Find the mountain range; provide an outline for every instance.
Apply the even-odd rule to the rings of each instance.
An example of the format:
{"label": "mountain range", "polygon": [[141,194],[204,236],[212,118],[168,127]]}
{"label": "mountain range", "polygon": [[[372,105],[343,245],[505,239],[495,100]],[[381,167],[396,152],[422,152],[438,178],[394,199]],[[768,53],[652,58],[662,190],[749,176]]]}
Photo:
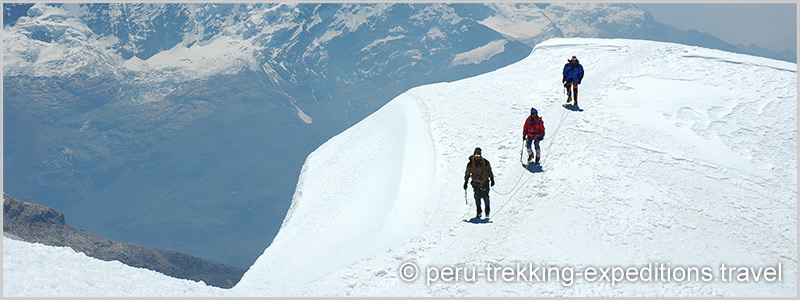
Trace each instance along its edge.
{"label": "mountain range", "polygon": [[275,237],[286,215],[304,160],[316,147],[359,121],[411,87],[466,78],[501,68],[528,56],[536,43],[555,37],[619,37],[668,41],[733,51],[742,50],[704,33],[680,30],[655,22],[648,13],[630,4],[144,4],[113,3],[79,4],[3,4],[4,90],[4,193],[57,209],[74,218],[73,226],[108,238],[186,253],[209,260],[241,267],[250,266]]}
{"label": "mountain range", "polygon": [[[319,146],[305,159],[288,212],[278,234],[232,289],[222,289],[108,261],[94,259],[69,249],[3,238],[3,297],[531,297],[790,297],[797,294],[797,64],[694,46],[641,40],[568,38],[543,41],[524,59],[501,69],[458,81],[437,83],[411,88],[365,118]],[[482,148],[482,157],[490,161],[495,183],[489,192],[491,214],[477,218],[472,189],[462,189],[468,159],[476,147]],[[595,71],[581,84],[580,107],[564,104],[561,82],[549,78],[563,67],[563,57],[576,53]],[[540,164],[524,165],[521,132],[533,106],[546,127]]]}

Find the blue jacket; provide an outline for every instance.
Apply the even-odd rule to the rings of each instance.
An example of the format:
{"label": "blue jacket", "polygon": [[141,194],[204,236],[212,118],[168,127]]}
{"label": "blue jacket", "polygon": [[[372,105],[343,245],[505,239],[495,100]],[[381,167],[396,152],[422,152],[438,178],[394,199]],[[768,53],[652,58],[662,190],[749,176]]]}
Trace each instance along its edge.
{"label": "blue jacket", "polygon": [[563,82],[567,82],[571,79],[576,84],[580,84],[582,79],[584,75],[584,70],[581,64],[578,61],[575,65],[568,63],[564,66],[563,75]]}

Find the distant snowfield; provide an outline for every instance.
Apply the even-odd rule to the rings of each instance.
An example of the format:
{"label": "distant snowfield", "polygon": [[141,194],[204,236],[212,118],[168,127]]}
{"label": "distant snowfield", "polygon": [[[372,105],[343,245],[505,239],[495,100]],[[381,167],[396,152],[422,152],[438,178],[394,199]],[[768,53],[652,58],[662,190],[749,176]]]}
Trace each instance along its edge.
{"label": "distant snowfield", "polygon": [[[4,296],[559,296],[794,296],[797,292],[797,155],[797,64],[702,48],[656,42],[610,39],[554,39],[539,44],[527,59],[497,71],[454,82],[429,85],[411,89],[353,127],[329,140],[306,159],[292,204],[280,232],[235,288],[225,291],[113,263],[97,261],[69,250],[4,239]],[[425,285],[429,266],[484,270],[487,266],[516,267],[517,263],[565,267],[581,272],[588,268],[631,267],[711,268],[713,280],[629,282],[588,281],[576,275],[570,287],[555,278],[549,282],[507,282],[479,277],[473,282],[440,281]],[[463,175],[468,157],[477,146],[491,162],[497,182],[492,197],[492,223],[478,224],[463,222],[475,214],[471,189],[468,206],[464,204]],[[522,125],[531,107],[537,107],[546,125],[541,172],[531,173],[520,166]],[[560,72],[567,58],[576,55],[587,70],[579,95],[582,112],[564,110]],[[767,282],[759,272],[759,282],[722,282],[719,266],[781,267],[781,282]],[[398,268],[407,261],[416,264],[421,272],[414,282],[402,281]],[[142,278],[119,283],[112,278]]]}
{"label": "distant snowfield", "polygon": [[246,69],[258,70],[258,64],[253,55],[258,50],[250,41],[242,40],[228,36],[220,36],[203,45],[196,43],[187,48],[183,44],[179,43],[169,50],[161,52],[146,60],[142,60],[134,56],[123,63],[122,67],[132,71],[145,72],[149,77],[158,78],[165,77],[164,73],[178,73],[185,80],[190,80],[209,77],[216,74],[234,73]]}
{"label": "distant snowfield", "polygon": [[478,64],[484,61],[488,60],[495,55],[502,53],[505,49],[506,40],[496,40],[485,45],[469,51],[462,53],[456,54],[453,59],[451,65],[457,65]]}
{"label": "distant snowfield", "polygon": [[542,10],[532,7],[520,8],[516,5],[511,3],[496,3],[491,4],[499,13],[479,22],[480,23],[497,31],[506,36],[516,39],[525,39],[534,37],[542,32],[550,23],[547,17]]}

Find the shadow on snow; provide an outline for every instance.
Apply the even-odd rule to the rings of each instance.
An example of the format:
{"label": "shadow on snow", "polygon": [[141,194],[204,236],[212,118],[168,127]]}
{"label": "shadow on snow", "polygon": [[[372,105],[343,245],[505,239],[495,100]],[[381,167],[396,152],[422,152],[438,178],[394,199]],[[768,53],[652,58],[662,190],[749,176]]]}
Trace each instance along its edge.
{"label": "shadow on snow", "polygon": [[562,106],[568,110],[573,111],[582,112],[583,110],[576,105],[570,104],[563,104]]}
{"label": "shadow on snow", "polygon": [[463,220],[464,222],[476,224],[483,224],[492,223],[492,221],[490,219],[486,218],[485,219],[479,218],[474,218],[467,220]]}
{"label": "shadow on snow", "polygon": [[540,173],[544,172],[542,166],[539,164],[532,163],[528,165],[522,164],[523,168],[524,168],[530,172],[533,173]]}

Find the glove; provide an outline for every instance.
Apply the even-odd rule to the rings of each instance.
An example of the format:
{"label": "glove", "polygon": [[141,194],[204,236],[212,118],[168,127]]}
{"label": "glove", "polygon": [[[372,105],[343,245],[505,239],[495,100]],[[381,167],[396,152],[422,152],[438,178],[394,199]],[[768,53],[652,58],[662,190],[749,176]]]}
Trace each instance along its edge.
{"label": "glove", "polygon": [[467,183],[465,180],[463,187],[464,190],[468,189],[467,188]]}
{"label": "glove", "polygon": [[493,187],[495,184],[494,180],[492,179],[490,183],[490,187],[491,185]]}
{"label": "glove", "polygon": [[526,134],[525,136],[524,134],[522,138],[523,140],[524,142],[527,138]]}
{"label": "glove", "polygon": [[536,140],[539,141],[543,140],[543,136],[539,136],[541,137],[537,137]]}

